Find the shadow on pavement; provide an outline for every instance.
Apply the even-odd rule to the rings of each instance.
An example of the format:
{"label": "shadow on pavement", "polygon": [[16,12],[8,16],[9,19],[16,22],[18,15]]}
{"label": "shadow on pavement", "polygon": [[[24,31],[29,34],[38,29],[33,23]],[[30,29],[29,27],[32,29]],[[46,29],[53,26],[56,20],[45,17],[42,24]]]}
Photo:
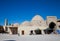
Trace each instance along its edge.
{"label": "shadow on pavement", "polygon": [[6,41],[17,41],[15,40],[3,40]]}

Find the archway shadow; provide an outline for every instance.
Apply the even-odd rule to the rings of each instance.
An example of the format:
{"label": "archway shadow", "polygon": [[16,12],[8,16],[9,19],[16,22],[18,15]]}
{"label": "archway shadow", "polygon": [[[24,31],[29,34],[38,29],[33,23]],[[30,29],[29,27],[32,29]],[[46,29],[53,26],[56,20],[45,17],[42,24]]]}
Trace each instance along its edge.
{"label": "archway shadow", "polygon": [[56,25],[54,22],[52,22],[49,24],[49,28],[48,28],[44,30],[45,34],[51,34],[53,32]]}

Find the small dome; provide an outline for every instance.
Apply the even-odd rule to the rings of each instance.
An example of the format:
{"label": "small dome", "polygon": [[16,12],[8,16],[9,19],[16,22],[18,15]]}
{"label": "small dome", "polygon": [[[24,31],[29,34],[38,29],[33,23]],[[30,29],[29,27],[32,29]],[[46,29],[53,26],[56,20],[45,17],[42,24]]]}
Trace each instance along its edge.
{"label": "small dome", "polygon": [[33,17],[32,20],[33,21],[37,21],[44,20],[40,15],[37,15]]}
{"label": "small dome", "polygon": [[23,26],[29,26],[30,24],[30,22],[29,21],[25,21],[20,25]]}
{"label": "small dome", "polygon": [[13,26],[18,26],[20,24],[18,23],[14,23]]}

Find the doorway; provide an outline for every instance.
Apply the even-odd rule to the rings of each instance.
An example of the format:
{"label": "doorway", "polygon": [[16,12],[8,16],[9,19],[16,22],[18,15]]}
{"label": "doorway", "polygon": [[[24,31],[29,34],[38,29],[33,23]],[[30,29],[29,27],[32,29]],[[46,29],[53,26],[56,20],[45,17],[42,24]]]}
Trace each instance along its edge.
{"label": "doorway", "polygon": [[30,33],[30,35],[34,35],[33,30],[31,30]]}
{"label": "doorway", "polygon": [[11,31],[12,34],[17,34],[18,32],[18,27],[9,27]]}
{"label": "doorway", "polygon": [[24,30],[22,30],[22,35],[24,35]]}

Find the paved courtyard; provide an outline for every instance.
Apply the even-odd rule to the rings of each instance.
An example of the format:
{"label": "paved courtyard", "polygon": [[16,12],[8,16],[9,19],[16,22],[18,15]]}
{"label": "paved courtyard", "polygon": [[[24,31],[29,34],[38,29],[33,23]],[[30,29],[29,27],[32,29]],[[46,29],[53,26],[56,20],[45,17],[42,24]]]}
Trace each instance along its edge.
{"label": "paved courtyard", "polygon": [[24,36],[12,35],[4,34],[0,34],[0,41],[60,41],[60,35],[30,35]]}

